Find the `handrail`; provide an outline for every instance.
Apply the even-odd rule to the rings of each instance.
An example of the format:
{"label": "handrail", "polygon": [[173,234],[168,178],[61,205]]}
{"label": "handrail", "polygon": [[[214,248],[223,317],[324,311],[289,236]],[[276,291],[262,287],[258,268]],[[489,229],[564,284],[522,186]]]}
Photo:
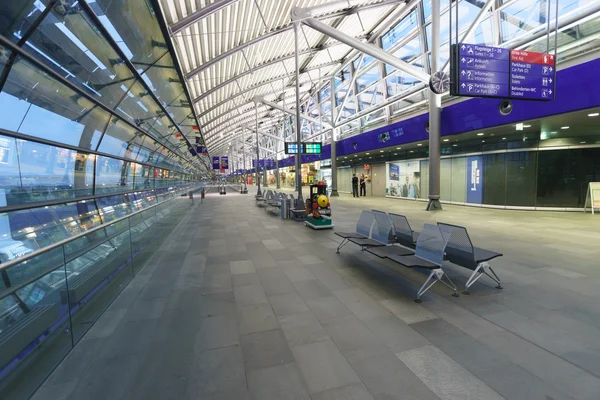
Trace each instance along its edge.
{"label": "handrail", "polygon": [[[32,252],[17,258],[5,262],[0,264],[0,271],[6,270],[18,264],[20,264],[43,254],[65,245],[73,241],[100,230],[138,214],[160,205],[172,199],[168,199],[161,202],[119,218],[109,222],[107,222],[68,238],[64,239],[45,247],[35,250]],[[175,193],[180,193],[188,189],[186,188],[183,190],[175,190]]]}

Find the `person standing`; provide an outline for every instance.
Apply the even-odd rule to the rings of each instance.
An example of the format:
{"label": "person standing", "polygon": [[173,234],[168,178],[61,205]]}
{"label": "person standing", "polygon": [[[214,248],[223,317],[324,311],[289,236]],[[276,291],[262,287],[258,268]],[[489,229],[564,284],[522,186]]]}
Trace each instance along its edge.
{"label": "person standing", "polygon": [[358,176],[357,178],[356,174],[353,174],[352,181],[352,185],[353,197],[358,197],[359,195],[358,189],[359,181]]}
{"label": "person standing", "polygon": [[366,182],[365,175],[363,174],[361,174],[360,179],[360,196],[366,196]]}

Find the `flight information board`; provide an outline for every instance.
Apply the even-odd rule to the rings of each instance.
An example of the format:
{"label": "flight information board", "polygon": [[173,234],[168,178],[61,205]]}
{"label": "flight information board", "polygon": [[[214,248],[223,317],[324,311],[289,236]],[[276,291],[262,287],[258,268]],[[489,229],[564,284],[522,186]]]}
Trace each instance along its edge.
{"label": "flight information board", "polygon": [[536,100],[553,100],[555,95],[555,60],[553,54],[549,54],[460,43],[454,46],[451,76],[451,94],[459,96],[480,97],[489,97]]}
{"label": "flight information board", "polygon": [[[318,142],[301,142],[301,154],[321,154],[322,150],[322,143]],[[285,142],[284,145],[285,154],[298,154],[298,148],[297,143],[291,142]]]}

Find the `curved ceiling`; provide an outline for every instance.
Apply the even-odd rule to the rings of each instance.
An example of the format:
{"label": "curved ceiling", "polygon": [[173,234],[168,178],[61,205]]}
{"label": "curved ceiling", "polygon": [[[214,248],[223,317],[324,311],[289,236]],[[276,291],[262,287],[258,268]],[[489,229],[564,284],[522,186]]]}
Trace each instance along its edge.
{"label": "curved ceiling", "polygon": [[[198,117],[202,133],[209,151],[213,152],[219,148],[223,137],[232,138],[239,132],[238,127],[254,122],[255,105],[252,99],[258,96],[283,106],[294,104],[295,84],[294,36],[290,13],[294,7],[308,7],[331,2],[331,0],[212,0],[160,0],[164,16],[172,34],[172,40],[177,52]],[[303,25],[299,35],[300,67],[300,94],[303,98],[326,77],[330,77],[353,49],[349,47]],[[348,7],[349,1],[328,14],[316,16],[321,21],[355,38],[366,39],[382,25],[391,22],[399,5],[405,4],[404,0],[373,0],[357,2],[358,6]],[[262,126],[269,126],[281,120],[284,114],[261,103],[258,110]]]}

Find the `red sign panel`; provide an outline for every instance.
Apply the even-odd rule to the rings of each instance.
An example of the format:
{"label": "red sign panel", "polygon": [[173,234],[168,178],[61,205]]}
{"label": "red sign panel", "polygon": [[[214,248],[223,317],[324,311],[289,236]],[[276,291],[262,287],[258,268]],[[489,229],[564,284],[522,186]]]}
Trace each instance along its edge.
{"label": "red sign panel", "polygon": [[554,55],[550,54],[518,50],[511,50],[510,54],[510,58],[512,62],[516,62],[534,64],[548,65],[553,66],[555,65]]}

